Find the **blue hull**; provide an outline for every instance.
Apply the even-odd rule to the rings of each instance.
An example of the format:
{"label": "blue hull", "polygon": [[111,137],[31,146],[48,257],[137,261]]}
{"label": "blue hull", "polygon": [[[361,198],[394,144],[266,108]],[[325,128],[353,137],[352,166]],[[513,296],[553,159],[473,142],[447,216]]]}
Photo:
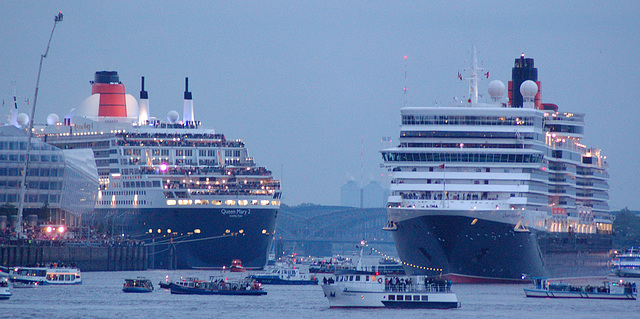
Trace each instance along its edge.
{"label": "blue hull", "polygon": [[[485,220],[459,216],[422,216],[396,223],[397,229],[392,232],[399,256],[404,263],[407,274],[424,275],[448,275],[452,281],[459,283],[505,282],[523,282],[523,276],[558,278],[563,277],[606,275],[608,271],[606,264],[611,241],[610,236],[595,234],[557,234],[539,233],[534,230],[527,232],[514,231],[514,225]],[[417,267],[405,266],[409,264]]]}
{"label": "blue hull", "polygon": [[318,285],[318,280],[286,280],[278,278],[270,278],[250,277],[252,278],[256,281],[262,284],[281,285]]}
{"label": "blue hull", "polygon": [[134,288],[123,288],[123,292],[128,293],[148,293],[153,291],[153,289],[149,289],[136,287]]}
{"label": "blue hull", "polygon": [[202,295],[248,295],[253,296],[266,295],[268,292],[261,290],[217,290],[209,289],[193,288],[185,287],[171,283],[171,294],[179,294]]}
{"label": "blue hull", "polygon": [[178,269],[201,268],[219,268],[231,265],[232,259],[240,259],[246,268],[263,268],[267,261],[267,251],[275,229],[275,222],[278,209],[274,208],[220,209],[222,208],[176,208],[125,210],[128,212],[121,218],[112,218],[118,214],[122,217],[122,210],[100,210],[95,217],[101,223],[115,222],[114,228],[133,238],[143,240],[149,247],[150,260],[154,263],[149,268],[169,268]]}

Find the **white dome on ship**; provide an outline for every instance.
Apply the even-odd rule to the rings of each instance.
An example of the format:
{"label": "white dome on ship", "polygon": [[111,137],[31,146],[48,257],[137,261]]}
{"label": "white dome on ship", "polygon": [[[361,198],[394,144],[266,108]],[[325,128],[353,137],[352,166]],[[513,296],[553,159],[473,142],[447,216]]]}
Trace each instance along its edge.
{"label": "white dome on ship", "polygon": [[17,123],[22,127],[27,126],[25,125],[29,124],[29,120],[30,120],[28,115],[24,113],[19,113],[17,117]]}
{"label": "white dome on ship", "polygon": [[178,123],[177,122],[179,118],[179,114],[177,111],[173,110],[169,112],[168,111],[167,117],[167,121],[172,124]]}
{"label": "white dome on ship", "polygon": [[538,91],[538,87],[536,83],[534,81],[528,80],[524,82],[523,82],[520,87],[520,93],[522,94],[523,98],[527,98],[532,99],[534,98]]}
{"label": "white dome on ship", "polygon": [[52,126],[59,122],[59,117],[57,114],[53,113],[52,113],[48,115],[46,121],[47,119],[47,124],[48,126]]}
{"label": "white dome on ship", "polygon": [[492,99],[497,99],[501,98],[504,94],[506,90],[505,84],[502,81],[498,80],[494,80],[489,83],[488,88],[488,92]]}
{"label": "white dome on ship", "polygon": [[[100,93],[95,93],[97,94],[93,94],[86,99],[77,107],[74,115],[81,117],[94,118],[98,118],[99,107],[100,101]],[[129,94],[125,94],[127,114],[127,118],[137,118],[139,113],[139,106],[137,100],[133,96]]]}

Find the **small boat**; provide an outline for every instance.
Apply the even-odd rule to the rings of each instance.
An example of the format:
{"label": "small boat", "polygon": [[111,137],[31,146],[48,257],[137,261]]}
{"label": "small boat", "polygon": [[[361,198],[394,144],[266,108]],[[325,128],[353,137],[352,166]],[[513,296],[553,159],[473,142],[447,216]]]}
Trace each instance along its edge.
{"label": "small boat", "polygon": [[261,274],[255,274],[248,277],[262,284],[285,285],[318,285],[318,280],[315,276],[311,276],[307,274],[302,274],[299,269],[295,268],[285,267],[274,267],[270,272]]}
{"label": "small boat", "polygon": [[122,290],[127,293],[142,293],[151,292],[155,289],[150,279],[143,277],[139,277],[134,279],[126,279],[124,284]]}
{"label": "small boat", "polygon": [[159,287],[165,289],[170,289],[170,285],[169,276],[167,275],[164,282],[160,281],[159,283]]}
{"label": "small boat", "polygon": [[32,287],[43,285],[74,285],[82,283],[80,270],[78,268],[64,267],[16,267],[10,270],[9,277],[15,288]]}
{"label": "small boat", "polygon": [[9,299],[12,295],[10,291],[8,279],[8,276],[5,276],[3,272],[0,276],[0,300],[7,299]]}
{"label": "small boat", "polygon": [[171,294],[186,294],[209,295],[267,295],[266,291],[262,290],[260,283],[246,279],[242,280],[234,281],[212,276],[208,281],[195,278],[188,278],[178,281],[170,283]]}
{"label": "small boat", "polygon": [[231,264],[230,268],[229,268],[231,272],[243,272],[244,270],[244,268],[240,259],[233,259]]}
{"label": "small boat", "polygon": [[355,269],[355,267],[352,263],[352,260],[349,258],[341,256],[335,256],[315,262],[309,266],[309,273],[321,273],[325,274],[343,270]]}
{"label": "small boat", "polygon": [[613,265],[612,273],[619,277],[640,277],[640,247],[632,247],[624,252],[624,253],[616,255],[613,261]]}
{"label": "small boat", "polygon": [[610,282],[604,281],[602,286],[580,286],[561,283],[552,283],[545,278],[533,278],[534,289],[524,288],[525,295],[528,297],[547,298],[578,298],[601,299],[609,299],[636,300],[637,296],[636,283],[620,281]]}

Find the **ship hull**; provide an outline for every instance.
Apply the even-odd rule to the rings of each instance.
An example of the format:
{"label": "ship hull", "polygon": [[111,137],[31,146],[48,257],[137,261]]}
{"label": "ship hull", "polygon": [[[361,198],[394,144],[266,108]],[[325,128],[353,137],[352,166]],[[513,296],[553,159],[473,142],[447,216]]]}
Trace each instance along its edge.
{"label": "ship hull", "polygon": [[533,230],[516,230],[515,224],[464,216],[438,215],[423,215],[397,222],[393,235],[397,250],[408,274],[417,275],[446,275],[453,283],[511,283],[527,281],[529,277],[543,277],[556,278],[606,275],[608,270],[607,263],[610,244],[610,236],[595,234],[568,234],[540,232]]}
{"label": "ship hull", "polygon": [[252,208],[242,209],[208,208],[186,208],[177,207],[173,208],[123,209],[105,209],[97,210],[94,220],[108,227],[111,226],[114,233],[120,232],[133,239],[143,240],[149,248],[149,268],[185,269],[192,268],[216,268],[229,267],[233,259],[240,259],[246,268],[262,268],[266,264],[268,246],[274,233],[277,208],[261,209]]}

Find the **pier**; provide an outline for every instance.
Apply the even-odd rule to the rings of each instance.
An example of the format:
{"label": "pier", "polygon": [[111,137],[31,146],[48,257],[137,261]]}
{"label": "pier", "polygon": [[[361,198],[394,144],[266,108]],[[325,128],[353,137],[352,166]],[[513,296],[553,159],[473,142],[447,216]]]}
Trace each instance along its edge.
{"label": "pier", "polygon": [[148,250],[144,245],[94,245],[72,244],[64,244],[60,246],[51,246],[39,244],[20,243],[20,244],[0,245],[0,265],[8,267],[34,265],[64,264],[69,265],[73,264],[78,267],[83,271],[112,271],[143,270],[147,270]]}

